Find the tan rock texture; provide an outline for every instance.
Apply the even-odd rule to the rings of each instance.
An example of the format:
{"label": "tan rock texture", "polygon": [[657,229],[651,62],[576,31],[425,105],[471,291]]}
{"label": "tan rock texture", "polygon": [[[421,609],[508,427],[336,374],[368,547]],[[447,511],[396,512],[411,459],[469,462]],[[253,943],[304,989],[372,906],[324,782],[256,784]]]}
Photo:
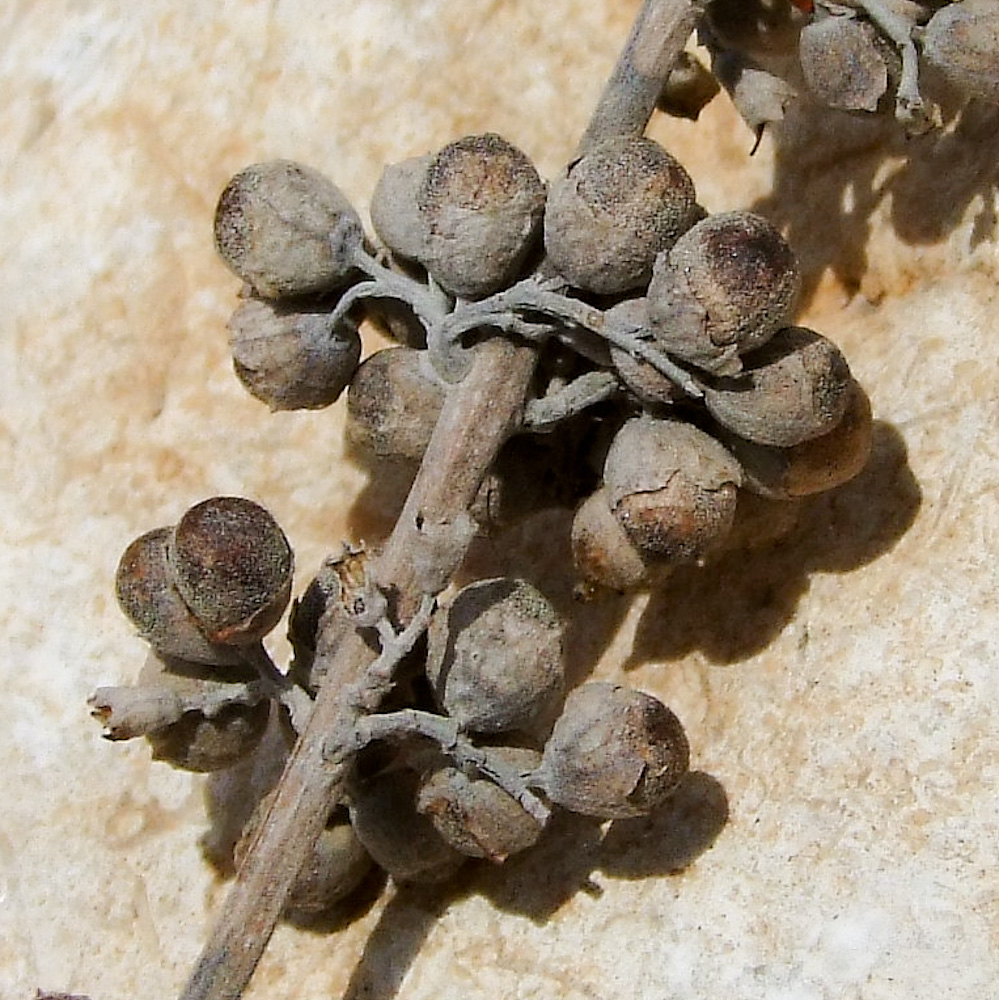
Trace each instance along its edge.
{"label": "tan rock texture", "polygon": [[[783,226],[802,257],[806,288],[799,320],[833,337],[870,393],[878,423],[873,461],[856,482],[804,506],[796,532],[783,545],[685,571],[653,595],[573,609],[563,547],[551,518],[473,554],[473,572],[526,571],[571,613],[571,674],[626,681],[666,700],[686,724],[697,774],[664,814],[605,826],[566,818],[533,853],[502,868],[473,867],[450,890],[388,891],[348,922],[309,931],[280,927],[248,996],[253,998],[699,1000],[711,997],[900,1000],[991,997],[999,974],[999,652],[996,603],[999,508],[999,339],[996,335],[998,108],[972,105],[939,133],[907,142],[880,125],[801,109],[749,159],[753,139],[721,96],[693,123],[657,118],[650,132],[689,167],[707,209],[755,208]],[[552,176],[571,152],[638,5],[634,0],[420,0],[99,3],[82,0],[8,0],[0,14],[0,545],[0,668],[6,720],[0,740],[0,997],[27,1000],[39,989],[110,999],[176,995],[226,887],[199,845],[212,841],[205,780],[151,762],[146,746],[104,744],[84,702],[96,685],[134,680],[145,653],[113,602],[111,580],[120,551],[140,532],[174,522],[188,505],[215,493],[247,495],[271,508],[295,544],[301,585],[343,537],[378,538],[390,525],[391,509],[342,456],[343,403],[323,412],[273,415],[243,391],[230,371],[224,327],[238,288],[211,249],[212,206],[227,178],[250,161],[297,158],[331,175],[363,213],[383,164],[429,151],[466,132],[499,131]]]}

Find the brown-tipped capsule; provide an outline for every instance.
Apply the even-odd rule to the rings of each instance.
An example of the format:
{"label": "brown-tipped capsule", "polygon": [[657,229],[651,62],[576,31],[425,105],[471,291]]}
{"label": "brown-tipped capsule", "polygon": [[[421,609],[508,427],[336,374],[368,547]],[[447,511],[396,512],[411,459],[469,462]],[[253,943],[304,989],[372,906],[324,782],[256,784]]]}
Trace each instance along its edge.
{"label": "brown-tipped capsule", "polygon": [[239,662],[239,651],[209,640],[203,631],[198,620],[184,601],[177,588],[168,557],[168,550],[174,529],[167,527],[148,532],[131,543],[122,556],[117,569],[115,581],[116,596],[122,610],[136,628],[140,636],[162,655],[190,662],[211,665],[231,665]]}
{"label": "brown-tipped capsule", "polygon": [[[234,765],[254,751],[261,741],[267,728],[270,712],[270,702],[265,699],[251,705],[235,703],[225,705],[209,716],[198,710],[186,711],[178,721],[146,734],[154,759],[184,770],[201,773],[217,771]],[[197,695],[200,686],[207,680],[217,680],[212,675],[191,667],[185,672],[185,665],[150,654],[139,676],[139,687],[165,688],[180,696]]]}
{"label": "brown-tipped capsule", "polygon": [[595,682],[585,684],[571,693],[544,749],[538,781],[552,801],[574,812],[608,819],[645,815],[666,801],[676,788],[689,768],[689,745],[681,723],[669,708],[652,696],[614,684]]}
{"label": "brown-tipped capsule", "polygon": [[526,581],[505,578],[478,581],[462,589],[452,602],[433,617],[428,634],[427,675],[437,703],[461,728],[483,733],[496,733],[528,728],[544,716],[562,694],[564,681],[562,620],[546,597]]}
{"label": "brown-tipped capsule", "polygon": [[354,258],[363,245],[363,231],[359,217],[341,191],[322,174],[306,166],[283,159],[251,165],[238,173],[228,182],[217,205],[214,224],[216,246],[226,265],[264,299],[322,294],[343,284],[352,270]]}
{"label": "brown-tipped capsule", "polygon": [[703,557],[722,540],[732,524],[742,474],[737,461],[713,437],[683,421],[642,416],[628,421],[615,435],[604,464],[604,489],[611,510],[636,548],[678,563]]}
{"label": "brown-tipped capsule", "polygon": [[741,437],[760,444],[790,447],[827,433],[840,422],[849,401],[852,379],[848,364],[838,348],[822,335],[802,327],[789,327],[781,330],[763,347],[744,358],[745,368],[740,375],[726,379],[719,379],[705,388],[704,397],[708,410],[719,423]]}
{"label": "brown-tipped capsule", "polygon": [[763,496],[775,499],[793,499],[825,491],[841,485],[856,476],[865,466],[872,447],[872,415],[869,399],[861,387],[854,381],[850,389],[848,403],[841,421],[826,434],[789,448],[778,448],[749,442],[732,435],[726,436],[726,444],[743,466],[745,487]]}
{"label": "brown-tipped capsule", "polygon": [[566,176],[554,182],[549,193],[545,214],[545,246],[552,264],[573,286],[600,294],[616,294],[648,284],[656,255],[672,246],[699,216],[693,183],[684,168],[655,141],[640,136],[606,140],[569,166]]}
{"label": "brown-tipped capsule", "polygon": [[873,25],[849,16],[830,16],[813,21],[802,29],[799,42],[800,64],[808,90],[823,105],[840,110],[875,112],[889,90],[890,82],[886,47]]}
{"label": "brown-tipped capsule", "polygon": [[994,0],[962,0],[962,2],[948,4],[936,12],[921,33],[922,57],[965,97],[975,97],[994,103],[999,102],[999,7]]}
{"label": "brown-tipped capsule", "polygon": [[420,776],[411,770],[402,769],[387,772],[357,783],[350,791],[349,807],[351,823],[358,838],[375,862],[399,883],[434,883],[446,880],[465,862],[466,856],[456,851],[441,838],[429,817],[419,814],[416,807]]}
{"label": "brown-tipped capsule", "polygon": [[240,645],[257,642],[276,625],[289,601],[293,568],[293,555],[286,536],[269,512],[252,501],[236,497],[215,497],[195,505],[186,512],[174,530],[169,556],[178,590],[211,641]]}
{"label": "brown-tipped capsule", "polygon": [[328,309],[291,308],[287,305],[249,297],[240,304],[229,321],[229,343],[236,375],[251,394],[274,410],[316,409],[328,406],[338,398],[354,374],[360,356],[361,344],[356,328],[343,322],[334,330]]}
{"label": "brown-tipped capsule", "polygon": [[775,227],[762,217],[748,212],[730,212],[707,217],[682,236],[670,252],[658,256],[648,291],[649,318],[659,346],[669,354],[718,375],[735,375],[742,367],[740,356],[763,345],[788,319],[799,288],[799,271],[794,253]]}
{"label": "brown-tipped capsule", "polygon": [[521,151],[496,134],[467,136],[447,145],[431,159],[416,199],[427,226],[427,242],[420,261],[444,289],[458,296],[475,298],[490,294],[509,284],[516,276],[539,234],[544,207],[545,188],[532,163]]}
{"label": "brown-tipped capsule", "polygon": [[[424,776],[417,799],[417,810],[430,818],[441,837],[457,851],[470,857],[485,858],[497,863],[535,844],[542,831],[542,825],[524,810],[518,802],[485,775],[470,775],[455,767],[443,766]],[[541,755],[533,750],[517,747],[495,747],[488,750],[490,756],[523,773],[533,772],[540,763]]]}
{"label": "brown-tipped capsule", "polygon": [[637,589],[649,583],[649,569],[646,555],[634,545],[621,523],[613,514],[605,491],[601,488],[593,493],[578,508],[572,521],[571,540],[574,566],[584,584],[590,588],[603,587],[621,592]]}
{"label": "brown-tipped capsule", "polygon": [[381,350],[367,358],[358,369],[348,389],[346,437],[349,444],[362,457],[416,464],[421,460],[444,403],[445,391],[433,372],[424,352],[406,346]]}

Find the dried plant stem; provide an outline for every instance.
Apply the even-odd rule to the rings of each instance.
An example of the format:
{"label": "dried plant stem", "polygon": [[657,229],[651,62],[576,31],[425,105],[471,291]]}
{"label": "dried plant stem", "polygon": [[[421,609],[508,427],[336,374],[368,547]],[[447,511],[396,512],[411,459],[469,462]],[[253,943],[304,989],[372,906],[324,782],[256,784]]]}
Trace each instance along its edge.
{"label": "dried plant stem", "polygon": [[[181,995],[181,1000],[238,1000],[251,977],[282,910],[289,891],[349,778],[359,714],[377,710],[385,687],[385,677],[369,675],[374,654],[357,632],[349,630],[335,646],[320,637],[317,672],[326,676],[310,718],[287,763],[271,805],[231,887],[218,920]],[[400,623],[412,618],[425,595],[442,589],[462,560],[472,534],[467,510],[501,445],[520,422],[536,358],[535,348],[496,337],[476,347],[469,375],[452,388],[404,508],[374,569],[375,579],[386,592]],[[642,134],[664,81],[695,25],[704,0],[646,0],[624,51],[580,145],[580,150],[611,136]]]}

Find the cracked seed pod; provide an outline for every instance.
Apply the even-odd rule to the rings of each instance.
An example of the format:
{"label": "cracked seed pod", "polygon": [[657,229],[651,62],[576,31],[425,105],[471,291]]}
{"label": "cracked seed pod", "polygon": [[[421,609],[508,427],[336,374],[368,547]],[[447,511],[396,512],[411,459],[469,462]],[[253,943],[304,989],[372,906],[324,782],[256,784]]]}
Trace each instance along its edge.
{"label": "cracked seed pod", "polygon": [[[294,916],[314,916],[329,910],[347,897],[357,888],[372,869],[373,861],[354,832],[345,809],[337,809],[333,813],[297,877],[285,904],[285,913]],[[234,849],[234,862],[238,871],[276,794],[276,789],[270,792],[259,802]]]}
{"label": "cracked seed pod", "polygon": [[174,530],[168,556],[178,590],[211,641],[237,645],[256,643],[278,623],[290,598],[293,568],[293,555],[286,536],[269,512],[252,501],[236,497],[214,497],[197,504],[186,512]]}
{"label": "cracked seed pod", "polygon": [[789,448],[780,448],[751,443],[733,435],[725,435],[726,445],[742,464],[745,487],[760,495],[774,499],[793,499],[832,489],[850,480],[862,470],[870,454],[873,428],[870,403],[866,394],[857,383],[852,382],[844,416],[833,429],[825,434]]}
{"label": "cracked seed pod", "polygon": [[426,258],[428,231],[427,222],[417,203],[418,193],[425,182],[432,159],[430,155],[411,158],[385,168],[371,197],[370,214],[373,227],[379,238],[392,253],[410,260],[420,260]]}
{"label": "cracked seed pod", "polygon": [[742,369],[740,356],[763,345],[789,318],[799,287],[799,271],[794,253],[778,231],[766,219],[748,212],[729,212],[708,217],[686,232],[669,253],[658,256],[648,291],[649,318],[659,346],[670,355],[717,375],[733,375]]}
{"label": "cracked seed pod", "polygon": [[641,416],[628,421],[615,435],[604,464],[604,491],[611,510],[636,548],[675,563],[702,558],[723,539],[733,523],[738,488],[743,477],[738,463],[719,442],[691,424],[677,420]]}
{"label": "cracked seed pod", "polygon": [[839,423],[848,404],[853,380],[847,362],[836,346],[822,335],[802,327],[789,327],[781,330],[763,347],[744,358],[746,366],[740,375],[727,379],[720,379],[705,388],[704,397],[707,409],[720,424],[741,437],[759,444],[790,447],[827,433]]}
{"label": "cracked seed pod", "polygon": [[939,9],[922,30],[920,36],[923,59],[943,76],[948,83],[967,97],[976,97],[992,103],[999,103],[999,7],[994,0],[964,0],[958,3],[952,3]]}
{"label": "cracked seed pod", "polygon": [[545,188],[530,160],[518,149],[494,133],[464,137],[449,144],[432,158],[417,194],[417,204],[428,228],[425,251],[418,259],[444,289],[459,297],[474,298],[485,296],[510,284],[519,272],[539,233],[544,208]]}
{"label": "cracked seed pod", "polygon": [[552,265],[575,287],[601,294],[616,294],[647,285],[657,253],[668,249],[700,217],[701,211],[696,203],[694,185],[684,168],[653,139],[628,137],[607,140],[570,165],[565,176],[554,182],[548,194],[544,226],[545,247]]}
{"label": "cracked seed pod", "polygon": [[[454,766],[443,766],[425,775],[421,783],[417,800],[417,810],[430,818],[440,836],[457,851],[471,857],[488,859],[498,864],[514,854],[533,846],[542,832],[543,826],[522,808],[519,803],[485,775],[469,775]],[[490,756],[523,773],[533,772],[540,763],[541,755],[534,750],[518,747],[489,747]]]}
{"label": "cracked seed pod", "polygon": [[650,581],[649,554],[641,552],[633,543],[621,523],[612,513],[605,489],[600,488],[584,500],[574,514],[571,531],[571,542],[574,566],[586,588],[604,587],[624,593],[648,585]]}
{"label": "cracked seed pod", "polygon": [[885,45],[873,24],[848,16],[830,16],[812,21],[802,29],[799,44],[800,62],[806,85],[813,96],[826,107],[847,111],[876,112],[891,85]]}
{"label": "cracked seed pod", "polygon": [[367,358],[358,369],[348,388],[346,437],[350,446],[364,456],[415,464],[421,460],[444,404],[445,390],[434,374],[424,351],[403,347],[383,349]]}
{"label": "cracked seed pod", "polygon": [[417,812],[416,805],[420,777],[414,771],[405,769],[386,772],[355,784],[350,793],[349,807],[351,823],[358,838],[375,862],[398,883],[436,883],[450,878],[466,859],[442,839],[429,818]]}
{"label": "cracked seed pod", "polygon": [[[181,769],[199,773],[218,771],[232,766],[254,751],[261,741],[267,728],[270,712],[270,702],[265,699],[252,705],[228,704],[209,717],[197,710],[185,712],[179,720],[145,735],[152,749],[152,758]],[[151,652],[139,674],[138,687],[165,688],[181,696],[196,694],[205,680],[217,681],[217,674],[200,671],[193,665],[185,672],[186,665],[164,659]]]}
{"label": "cracked seed pod", "polygon": [[214,224],[216,246],[226,265],[259,296],[270,299],[322,294],[343,285],[353,268],[356,254],[362,249],[364,236],[359,217],[339,188],[319,172],[289,160],[275,160],[249,166],[233,176],[219,198]]}
{"label": "cracked seed pod", "polygon": [[689,745],[681,723],[669,708],[652,696],[611,683],[590,682],[572,691],[545,747],[537,780],[552,801],[573,812],[603,818],[621,818],[646,815],[669,799],[689,769]]}
{"label": "cracked seed pod", "polygon": [[347,386],[356,369],[361,350],[361,343],[356,327],[345,321],[334,329],[328,309],[291,308],[284,304],[249,297],[240,304],[229,321],[229,343],[236,374],[250,393],[274,410],[318,409],[332,404]]}
{"label": "cracked seed pod", "polygon": [[528,728],[543,718],[561,696],[564,684],[563,623],[547,598],[526,581],[505,578],[478,581],[463,588],[449,605],[434,616],[428,631],[427,675],[436,702],[462,729],[483,733],[497,733]]}
{"label": "cracked seed pod", "polygon": [[115,580],[116,597],[122,610],[136,628],[140,636],[162,655],[207,665],[230,665],[240,662],[239,651],[209,640],[204,633],[197,618],[186,604],[177,588],[168,557],[173,528],[165,527],[145,533],[127,547],[118,565]]}

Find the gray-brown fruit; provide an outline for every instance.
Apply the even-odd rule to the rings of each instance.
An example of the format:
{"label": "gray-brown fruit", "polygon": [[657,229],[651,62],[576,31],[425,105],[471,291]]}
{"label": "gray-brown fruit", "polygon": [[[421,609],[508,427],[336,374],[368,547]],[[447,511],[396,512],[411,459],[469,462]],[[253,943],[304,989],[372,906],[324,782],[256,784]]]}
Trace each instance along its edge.
{"label": "gray-brown fruit", "polygon": [[611,139],[601,143],[569,166],[567,173],[550,186],[545,214],[545,248],[554,267],[575,287],[600,294],[617,294],[648,284],[656,255],[672,246],[699,216],[693,183],[684,168],[657,143],[643,136]]}
{"label": "gray-brown fruit", "polygon": [[967,97],[975,97],[994,103],[999,103],[999,5],[993,0],[964,0],[941,7],[921,32],[922,57],[954,87]]}
{"label": "gray-brown fruit", "polygon": [[528,728],[545,715],[563,692],[563,623],[549,600],[527,581],[505,578],[478,581],[463,588],[451,603],[434,615],[428,634],[427,675],[437,704],[464,729],[485,733],[497,733]]}
{"label": "gray-brown fruit", "polygon": [[247,166],[230,180],[219,199],[214,222],[216,248],[229,268],[263,298],[280,298],[322,294],[343,285],[352,270],[355,257],[363,244],[363,230],[359,217],[339,188],[315,169],[287,160],[276,160]]}
{"label": "gray-brown fruit", "polygon": [[664,803],[677,787],[689,768],[689,745],[681,723],[669,708],[652,696],[611,683],[590,682],[572,691],[545,747],[537,779],[553,802],[574,812],[608,819],[645,815]]}
{"label": "gray-brown fruit", "polygon": [[344,321],[334,329],[329,309],[292,308],[286,304],[249,297],[241,302],[228,323],[230,348],[237,376],[250,393],[274,410],[318,409],[332,404],[347,386],[356,370],[361,350],[360,338],[355,327]]}

